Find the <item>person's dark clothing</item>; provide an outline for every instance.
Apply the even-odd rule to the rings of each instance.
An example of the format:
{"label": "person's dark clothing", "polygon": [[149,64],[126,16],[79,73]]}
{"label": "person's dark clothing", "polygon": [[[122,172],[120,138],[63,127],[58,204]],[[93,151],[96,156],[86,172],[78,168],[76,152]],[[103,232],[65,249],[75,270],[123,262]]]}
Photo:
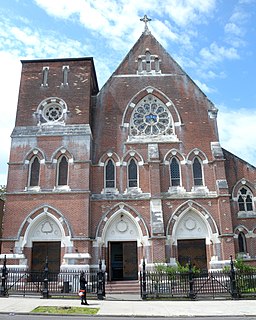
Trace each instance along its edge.
{"label": "person's dark clothing", "polygon": [[86,298],[86,294],[87,280],[86,280],[84,272],[81,272],[80,277],[80,292],[84,293],[81,296],[81,304],[84,305],[88,305]]}

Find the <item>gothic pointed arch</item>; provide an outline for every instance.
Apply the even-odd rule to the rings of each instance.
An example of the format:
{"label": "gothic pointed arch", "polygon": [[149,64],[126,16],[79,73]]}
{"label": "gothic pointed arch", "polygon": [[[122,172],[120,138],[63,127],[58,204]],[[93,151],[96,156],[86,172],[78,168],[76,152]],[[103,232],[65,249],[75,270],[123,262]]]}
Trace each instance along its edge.
{"label": "gothic pointed arch", "polygon": [[153,95],[154,96],[163,102],[168,108],[172,116],[175,126],[181,125],[182,121],[181,122],[181,117],[176,107],[170,98],[169,98],[161,91],[153,87],[149,86],[148,86],[136,93],[131,99],[127,105],[123,115],[122,122],[122,126],[128,126],[124,124],[129,124],[131,116],[132,113],[134,108],[143,98],[149,94]]}
{"label": "gothic pointed arch", "polygon": [[127,240],[131,239],[136,240],[142,242],[144,238],[148,238],[149,234],[148,229],[144,220],[137,210],[130,206],[126,204],[121,202],[110,209],[102,216],[101,220],[98,225],[96,232],[96,238],[100,238],[102,242],[106,245],[110,238],[113,239],[117,236],[117,239]]}
{"label": "gothic pointed arch", "polygon": [[74,160],[73,156],[66,147],[62,146],[55,150],[55,151],[52,156],[52,160],[55,164],[59,158],[60,157],[63,155],[65,155],[67,158],[69,162],[73,162]]}
{"label": "gothic pointed arch", "polygon": [[176,245],[178,239],[187,239],[206,238],[206,244],[215,243],[220,243],[218,238],[219,234],[216,222],[211,215],[205,208],[194,201],[189,200],[176,209],[168,222],[167,227],[167,235],[172,239],[172,243]]}
{"label": "gothic pointed arch", "polygon": [[54,208],[50,206],[45,205],[34,210],[28,215],[20,227],[18,232],[17,239],[19,239],[19,247],[23,249],[25,247],[32,247],[33,241],[60,241],[62,246],[72,246],[70,239],[72,235],[71,229],[68,223],[64,217],[59,211]]}
{"label": "gothic pointed arch", "polygon": [[208,163],[208,159],[205,153],[201,150],[197,148],[195,148],[189,152],[187,156],[187,159],[186,159],[188,163],[191,163],[195,157],[199,158],[202,162],[204,164]]}
{"label": "gothic pointed arch", "polygon": [[26,155],[25,160],[25,164],[28,164],[28,169],[27,186],[27,190],[34,191],[39,191],[40,189],[39,184],[40,186],[40,174],[41,164],[45,162],[45,160],[43,152],[38,148],[33,148],[33,149],[29,151]]}
{"label": "gothic pointed arch", "polygon": [[233,199],[236,198],[239,190],[240,189],[244,186],[245,186],[250,189],[253,194],[256,193],[254,185],[252,182],[244,178],[243,178],[239,180],[238,180],[234,186],[232,190],[232,197]]}
{"label": "gothic pointed arch", "polygon": [[117,153],[114,152],[110,150],[108,151],[103,154],[102,155],[99,160],[98,164],[100,165],[98,166],[104,166],[107,160],[111,158],[115,163],[115,165],[119,166],[121,161],[120,158]]}
{"label": "gothic pointed arch", "polygon": [[45,155],[43,151],[39,148],[36,147],[32,149],[26,154],[25,159],[25,163],[29,163],[30,160],[35,156],[37,156],[40,161],[43,162],[45,159]]}
{"label": "gothic pointed arch", "polygon": [[181,154],[178,150],[173,148],[174,149],[169,150],[164,156],[163,163],[167,165],[169,165],[171,158],[175,156],[179,161],[183,163],[185,162],[185,158],[183,154]]}
{"label": "gothic pointed arch", "polygon": [[131,149],[132,150],[128,150],[124,155],[121,161],[123,165],[127,165],[127,164],[129,160],[129,159],[133,158],[137,161],[138,165],[143,165],[145,161],[144,160],[142,156],[138,151]]}

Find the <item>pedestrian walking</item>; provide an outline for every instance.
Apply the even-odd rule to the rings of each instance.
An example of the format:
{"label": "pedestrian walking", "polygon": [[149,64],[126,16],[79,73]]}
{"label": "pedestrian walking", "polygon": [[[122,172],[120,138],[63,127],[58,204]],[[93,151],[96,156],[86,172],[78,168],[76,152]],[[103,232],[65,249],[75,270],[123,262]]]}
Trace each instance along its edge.
{"label": "pedestrian walking", "polygon": [[80,275],[80,286],[79,295],[81,299],[81,305],[90,305],[87,303],[86,294],[87,284],[87,280],[86,280],[84,271],[82,271]]}

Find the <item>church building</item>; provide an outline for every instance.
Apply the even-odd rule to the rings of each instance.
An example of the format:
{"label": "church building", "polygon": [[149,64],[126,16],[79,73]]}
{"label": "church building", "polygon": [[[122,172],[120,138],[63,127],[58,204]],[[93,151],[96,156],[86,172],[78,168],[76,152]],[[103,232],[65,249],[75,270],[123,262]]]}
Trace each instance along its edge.
{"label": "church building", "polygon": [[148,28],[146,19],[143,33],[102,88],[98,88],[97,77],[92,57],[57,59],[23,60],[15,126],[12,135],[2,239],[1,258],[6,254],[8,267],[22,268],[34,271],[42,270],[47,256],[50,271],[95,269],[101,259],[109,280],[136,280],[144,257],[147,268],[153,268],[156,263],[165,263],[169,265],[185,264],[189,261],[200,269],[221,269],[232,257],[240,257],[251,263],[256,262],[256,168],[221,147],[219,140],[217,124],[217,108],[154,37]]}

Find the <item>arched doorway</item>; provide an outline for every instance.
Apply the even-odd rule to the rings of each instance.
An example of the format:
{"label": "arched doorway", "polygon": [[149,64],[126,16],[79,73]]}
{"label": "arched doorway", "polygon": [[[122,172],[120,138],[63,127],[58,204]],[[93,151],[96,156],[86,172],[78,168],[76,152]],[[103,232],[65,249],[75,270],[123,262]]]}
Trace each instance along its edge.
{"label": "arched doorway", "polygon": [[190,204],[187,208],[180,209],[178,213],[172,217],[172,223],[173,226],[172,231],[172,243],[175,248],[176,246],[176,257],[181,265],[185,265],[189,262],[201,270],[207,270],[210,257],[210,252],[209,248],[212,244],[217,242],[217,229],[213,220],[208,214],[204,213],[202,215],[202,207],[200,211],[198,211],[195,204],[194,207]]}
{"label": "arched doorway", "polygon": [[113,214],[107,221],[102,232],[102,242],[106,250],[106,267],[109,281],[136,280],[138,279],[139,256],[140,248],[143,242],[142,239],[142,232],[138,222],[129,212],[124,209],[120,209]]}
{"label": "arched doorway", "polygon": [[44,270],[46,259],[47,257],[49,270],[57,274],[60,270],[62,260],[61,255],[61,248],[65,246],[71,246],[70,237],[66,235],[67,228],[62,223],[63,221],[58,214],[48,207],[45,207],[37,210],[37,215],[34,211],[28,217],[21,228],[20,233],[24,232],[24,236],[20,235],[19,242],[15,244],[27,252],[28,266],[31,271],[41,272]]}

